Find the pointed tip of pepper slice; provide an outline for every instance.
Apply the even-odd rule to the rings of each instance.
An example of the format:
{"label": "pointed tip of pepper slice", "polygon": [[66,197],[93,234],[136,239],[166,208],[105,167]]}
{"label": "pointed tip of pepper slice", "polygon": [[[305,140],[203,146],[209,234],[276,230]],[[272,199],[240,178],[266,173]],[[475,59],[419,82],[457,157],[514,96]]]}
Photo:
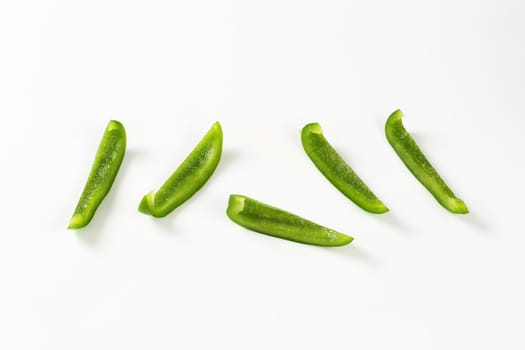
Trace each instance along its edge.
{"label": "pointed tip of pepper slice", "polygon": [[74,214],[72,217],[68,226],[67,229],[73,230],[82,228],[86,226],[88,224],[87,223],[84,216],[80,214]]}
{"label": "pointed tip of pepper slice", "polygon": [[464,201],[458,198],[451,198],[449,201],[448,205],[446,208],[450,211],[457,214],[466,214],[470,213]]}
{"label": "pointed tip of pepper slice", "polygon": [[214,122],[210,129],[209,128],[208,134],[210,133],[214,133],[220,135],[221,140],[222,140],[223,134],[222,127],[218,120],[215,122]]}
{"label": "pointed tip of pepper slice", "polygon": [[221,125],[219,121],[215,121],[212,126],[212,128],[219,129],[221,129],[222,131],[222,129]]}
{"label": "pointed tip of pepper slice", "polygon": [[334,247],[337,246],[343,246],[351,243],[354,239],[354,238],[345,234],[340,233],[340,236],[335,240],[332,243]]}
{"label": "pointed tip of pepper slice", "polygon": [[389,209],[385,204],[378,200],[377,202],[372,204],[366,208],[363,208],[370,213],[379,214],[385,213],[389,211]]}

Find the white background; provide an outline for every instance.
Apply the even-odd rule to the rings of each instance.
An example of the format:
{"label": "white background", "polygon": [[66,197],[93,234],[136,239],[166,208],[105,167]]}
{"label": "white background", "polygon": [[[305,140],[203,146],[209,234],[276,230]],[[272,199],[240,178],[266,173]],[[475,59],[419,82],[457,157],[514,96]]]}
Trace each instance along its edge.
{"label": "white background", "polygon": [[[0,2],[0,148],[2,200],[0,206],[0,349],[525,349],[525,311],[523,201],[525,106],[525,3],[521,0],[487,1],[270,1],[5,1]],[[216,173],[200,192],[166,218],[159,221],[136,212],[142,195],[160,186],[215,121],[220,120],[224,131],[224,154]],[[356,237],[348,247],[329,249],[303,245],[250,232],[229,221],[225,213],[229,193],[242,193]],[[65,230],[84,184],[104,128],[110,119],[120,120],[127,129],[128,149],[116,182],[91,224],[79,232]],[[327,182],[302,151],[299,134],[302,125],[317,120],[323,127],[327,138],[392,212],[382,215],[368,214],[354,205]],[[383,129],[387,116],[397,108],[403,108],[405,125],[450,186],[468,204],[471,214],[459,217],[444,210],[410,174],[387,143]]]}

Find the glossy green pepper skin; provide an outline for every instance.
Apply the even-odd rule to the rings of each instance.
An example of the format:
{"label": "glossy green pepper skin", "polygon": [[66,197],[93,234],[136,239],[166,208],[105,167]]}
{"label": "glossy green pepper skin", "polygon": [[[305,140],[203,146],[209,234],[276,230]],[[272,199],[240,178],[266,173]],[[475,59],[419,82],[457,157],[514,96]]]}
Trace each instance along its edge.
{"label": "glossy green pepper skin", "polygon": [[108,124],[105,131],[96,154],[88,179],[69,224],[68,229],[78,229],[88,225],[100,204],[110,190],[123,160],[126,148],[126,133],[123,125],[119,121],[111,120]]}
{"label": "glossy green pepper skin", "polygon": [[312,123],[307,125],[302,129],[301,136],[302,144],[305,151],[308,156],[321,173],[343,194],[361,208],[372,213],[384,213],[389,210],[375,195],[346,162],[341,157],[329,143],[323,135],[323,131],[321,127],[318,123]]}
{"label": "glossy green pepper skin", "polygon": [[296,215],[271,206],[242,195],[230,195],[227,211],[228,217],[236,223],[248,229],[265,234],[297,242],[321,246],[340,246],[345,245],[351,242],[353,238],[300,217]]}
{"label": "glossy green pepper skin", "polygon": [[157,192],[153,191],[144,196],[139,206],[139,211],[146,214],[159,218],[167,215],[176,208],[182,204],[192,196],[204,185],[214,172],[220,160],[222,152],[223,135],[221,125],[217,121],[193,150],[161,187]]}
{"label": "glossy green pepper skin", "polygon": [[401,110],[397,110],[389,116],[385,126],[385,131],[387,139],[399,157],[416,178],[420,181],[442,206],[453,213],[464,214],[469,212],[465,203],[454,194],[430,163],[425,156],[409,133],[405,129],[402,123],[403,114]]}

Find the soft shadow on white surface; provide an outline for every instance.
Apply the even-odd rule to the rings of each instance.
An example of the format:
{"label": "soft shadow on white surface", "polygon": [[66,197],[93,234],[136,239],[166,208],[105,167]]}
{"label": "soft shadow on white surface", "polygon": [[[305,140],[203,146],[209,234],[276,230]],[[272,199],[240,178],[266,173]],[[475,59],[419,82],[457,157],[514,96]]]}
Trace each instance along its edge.
{"label": "soft shadow on white surface", "polygon": [[[228,176],[227,173],[231,168],[241,157],[240,152],[228,149],[226,150],[223,149],[220,162],[215,171],[211,177],[208,182],[214,181],[212,180],[219,177]],[[207,183],[202,187],[205,187],[209,184]],[[198,193],[194,194],[197,195]]]}
{"label": "soft shadow on white surface", "polygon": [[[381,131],[381,132],[384,136],[385,132],[384,131],[386,122],[391,113],[392,113],[400,107],[394,106],[388,110],[385,110],[385,114],[383,115],[375,114],[373,117],[374,122],[376,126],[376,129]],[[385,140],[388,144],[388,142],[385,135]]]}
{"label": "soft shadow on white surface", "polygon": [[395,214],[390,211],[383,214],[374,215],[379,221],[388,226],[406,235],[411,235],[414,233],[410,227]]}
{"label": "soft shadow on white surface", "polygon": [[364,264],[365,265],[375,268],[379,267],[379,261],[375,257],[365,250],[358,245],[355,244],[355,241],[349,244],[341,247],[321,248],[326,249],[331,253],[343,256],[355,260]]}
{"label": "soft shadow on white surface", "polygon": [[105,217],[100,220],[93,219],[88,226],[78,230],[76,230],[75,234],[78,238],[80,240],[87,244],[91,245],[95,245],[99,242],[102,235],[103,229],[103,223],[106,219]]}
{"label": "soft shadow on white surface", "polygon": [[464,215],[455,215],[456,219],[461,221],[472,227],[476,233],[482,234],[484,235],[493,234],[490,222],[483,216],[477,212],[471,212]]}
{"label": "soft shadow on white surface", "polygon": [[[176,209],[165,217],[161,218],[149,217],[149,218],[153,223],[156,227],[158,227],[163,234],[168,234],[170,235],[177,234],[178,230],[177,229],[177,223],[176,225],[178,214],[179,216],[179,211],[183,211],[186,203]],[[141,215],[146,215],[142,213],[138,213]]]}
{"label": "soft shadow on white surface", "polygon": [[[442,137],[435,133],[428,132],[418,131],[411,132],[407,130],[415,141],[418,142],[418,141],[423,143],[428,144],[434,143],[439,140],[439,142],[446,142],[449,140],[446,140]],[[420,146],[422,145],[417,144]]]}
{"label": "soft shadow on white surface", "polygon": [[[222,176],[222,173],[228,169],[230,167],[240,158],[240,154],[238,151],[230,150],[223,150],[221,157],[221,159],[217,167],[217,168],[212,176],[212,178],[218,176]],[[211,177],[210,180],[208,181],[211,181]]]}
{"label": "soft shadow on white surface", "polygon": [[76,231],[75,234],[80,240],[88,244],[93,245],[97,244],[100,240],[106,223],[110,220],[113,213],[116,199],[120,194],[120,187],[130,170],[130,164],[133,164],[137,158],[141,156],[141,154],[135,150],[127,150],[119,171],[109,192],[100,205],[90,223],[85,227]]}

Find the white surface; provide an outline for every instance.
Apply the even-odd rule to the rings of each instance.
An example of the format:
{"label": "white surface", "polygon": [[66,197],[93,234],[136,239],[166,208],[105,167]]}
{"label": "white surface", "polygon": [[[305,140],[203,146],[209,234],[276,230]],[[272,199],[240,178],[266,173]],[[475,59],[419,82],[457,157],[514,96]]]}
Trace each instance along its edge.
{"label": "white surface", "polygon": [[[0,349],[525,349],[524,231],[522,214],[525,95],[525,16],[523,0],[487,1],[101,1],[4,1],[0,3],[0,136],[2,201],[0,231]],[[223,160],[214,176],[198,194],[164,220],[155,220],[136,212],[142,195],[161,185],[216,119],[222,123],[225,137]],[[298,244],[249,232],[229,221],[225,213],[229,193],[245,194],[355,236],[355,241],[345,248],[327,249]],[[110,118],[123,121],[128,133],[128,152],[113,188],[88,228],[76,233],[65,229],[82,189],[104,127]],[[347,200],[322,177],[305,155],[300,144],[299,129],[312,120],[321,123],[328,139],[392,211],[385,215],[369,215]],[[396,107],[405,111],[405,125],[455,192],[465,200],[472,214],[456,217],[441,208],[404,167],[384,138],[383,123]]]}

